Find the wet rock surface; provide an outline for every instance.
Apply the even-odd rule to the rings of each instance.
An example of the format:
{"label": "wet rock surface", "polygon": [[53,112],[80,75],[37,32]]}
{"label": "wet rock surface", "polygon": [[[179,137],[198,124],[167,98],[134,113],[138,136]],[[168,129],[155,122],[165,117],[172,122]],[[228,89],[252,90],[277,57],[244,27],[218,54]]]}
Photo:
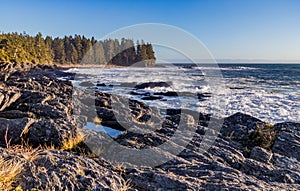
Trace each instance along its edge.
{"label": "wet rock surface", "polygon": [[[23,64],[23,66],[1,63],[0,67],[1,71],[0,98],[0,159],[6,161],[20,162],[23,166],[11,185],[15,188],[19,186],[24,190],[157,190],[300,190],[300,123],[283,123],[271,125],[241,112],[223,119],[214,119],[210,115],[177,109],[159,110],[142,102],[89,89],[84,90],[74,89],[69,81],[61,81],[56,78],[62,76],[68,79],[72,78],[72,74],[63,74],[54,67]],[[105,133],[82,129],[88,120],[116,129],[125,131],[117,138],[111,138]],[[75,149],[63,149],[64,140],[78,137],[80,133],[84,134],[85,141],[78,142]],[[150,167],[138,165],[153,162],[153,155],[161,155],[170,160]],[[127,152],[124,148],[141,152],[146,149],[152,149],[152,152],[136,157]],[[167,143],[171,143],[172,147],[179,149],[179,153],[160,147]],[[149,84],[140,87],[164,86],[169,84]],[[14,146],[22,145],[24,141],[29,145],[29,149]],[[221,122],[220,132],[212,128]],[[99,150],[99,157],[93,153],[95,148]]]}

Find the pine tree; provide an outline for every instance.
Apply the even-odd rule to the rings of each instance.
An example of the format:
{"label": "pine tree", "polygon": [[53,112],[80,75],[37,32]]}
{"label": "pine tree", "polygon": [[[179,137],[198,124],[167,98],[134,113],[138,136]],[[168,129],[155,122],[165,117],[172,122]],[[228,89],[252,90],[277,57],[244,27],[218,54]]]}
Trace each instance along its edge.
{"label": "pine tree", "polygon": [[142,61],[141,50],[141,44],[140,46],[139,42],[138,40],[136,44],[137,44],[136,56],[136,60],[134,61],[138,62]]}
{"label": "pine tree", "polygon": [[94,60],[94,64],[106,64],[106,61],[104,53],[103,43],[101,42],[97,42],[93,47],[94,55],[93,53]]}
{"label": "pine tree", "polygon": [[147,56],[148,62],[149,65],[154,65],[156,60],[155,54],[154,53],[153,48],[151,44],[147,43],[146,46],[146,53],[148,57]]}
{"label": "pine tree", "polygon": [[47,54],[49,59],[49,63],[52,63],[54,58],[54,52],[52,48],[52,41],[53,41],[51,37],[49,36],[48,35],[45,39],[45,42]]}
{"label": "pine tree", "polygon": [[55,38],[53,41],[52,47],[54,51],[54,62],[64,64],[66,61],[66,57],[65,53],[64,44],[63,40],[58,38]]}
{"label": "pine tree", "polygon": [[33,37],[25,33],[20,34],[14,33],[0,34],[0,61],[3,62],[20,63],[25,62],[49,64],[53,62],[63,64],[68,63],[79,64],[82,60],[91,64],[101,64],[108,63],[117,65],[128,66],[141,61],[147,61],[145,65],[148,65],[149,59],[151,64],[154,64],[156,60],[152,45],[148,43],[146,44],[142,40],[140,45],[138,40],[135,47],[134,40],[122,38],[120,43],[118,39],[109,39],[102,41],[96,41],[93,36],[90,40],[83,36],[77,35],[73,38],[72,36],[66,36],[63,38],[57,38],[53,39],[49,35],[44,39],[41,33],[39,33]]}
{"label": "pine tree", "polygon": [[112,64],[112,60],[115,55],[113,54],[115,54],[114,47],[114,43],[112,39],[107,39],[109,40],[104,40],[104,48],[106,60],[108,64]]}
{"label": "pine tree", "polygon": [[148,60],[147,49],[145,44],[143,43],[141,46],[141,60],[143,61]]}
{"label": "pine tree", "polygon": [[78,53],[74,45],[72,43],[71,45],[71,59],[70,60],[72,64],[76,64],[79,63],[78,54]]}
{"label": "pine tree", "polygon": [[75,47],[77,51],[78,55],[78,59],[81,60],[83,56],[83,53],[82,40],[80,35],[75,35],[73,44],[74,44]]}
{"label": "pine tree", "polygon": [[80,59],[80,62],[83,64],[93,64],[94,60],[93,55],[94,57],[94,54],[91,41],[88,39],[87,39],[83,36],[82,40],[83,52],[84,53]]}
{"label": "pine tree", "polygon": [[67,63],[71,63],[72,57],[71,59],[72,55],[72,49],[71,42],[69,37],[65,36],[63,40],[64,42],[64,46],[65,58],[65,62]]}
{"label": "pine tree", "polygon": [[92,45],[94,46],[97,42],[98,41],[94,39],[96,38],[92,37],[91,40]]}

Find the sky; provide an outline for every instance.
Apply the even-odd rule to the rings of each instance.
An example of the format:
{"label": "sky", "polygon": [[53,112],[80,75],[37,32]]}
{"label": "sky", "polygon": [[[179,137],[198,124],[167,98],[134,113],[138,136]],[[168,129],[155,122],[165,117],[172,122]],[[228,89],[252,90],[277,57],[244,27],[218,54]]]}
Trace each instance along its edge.
{"label": "sky", "polygon": [[261,61],[274,62],[300,62],[300,0],[150,0],[112,0],[108,1],[94,0],[48,0],[26,0],[22,1],[12,0],[1,0],[0,23],[0,32],[25,32],[31,35],[41,32],[44,36],[49,35],[53,37],[78,34],[100,39],[107,34],[120,28],[136,24],[145,23],[159,23],[171,25],[178,27],[190,33],[199,39],[209,50],[216,59],[225,61],[263,62]]}

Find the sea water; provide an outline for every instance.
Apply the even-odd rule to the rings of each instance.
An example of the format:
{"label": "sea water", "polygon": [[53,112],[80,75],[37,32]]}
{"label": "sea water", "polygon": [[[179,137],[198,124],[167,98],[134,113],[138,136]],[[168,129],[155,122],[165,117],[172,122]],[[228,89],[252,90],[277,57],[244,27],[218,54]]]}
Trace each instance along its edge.
{"label": "sea water", "polygon": [[[225,117],[229,116],[237,112],[242,112],[251,115],[269,123],[274,123],[290,121],[293,122],[300,122],[300,64],[227,64],[211,65],[195,64],[191,65],[187,64],[168,64],[160,67],[146,68],[121,67],[101,68],[72,68],[67,71],[76,73],[73,83],[76,87],[83,81],[92,81],[95,85],[103,83],[108,86],[97,86],[97,91],[107,92],[112,94],[116,94],[141,101],[151,106],[155,106],[162,109],[173,108],[182,108],[189,109],[204,113],[208,113],[213,112],[214,115]],[[133,86],[124,85],[124,83],[133,83],[140,84],[146,82],[166,82],[171,86],[167,87],[158,87],[141,89],[137,90]],[[208,71],[219,71],[218,81],[225,86],[218,92],[210,90],[214,90],[213,84],[209,83],[207,75]],[[160,99],[143,101],[144,94],[148,93],[152,95],[158,92],[167,92],[169,91],[177,92],[179,96],[164,96]],[[202,93],[212,93],[210,97],[204,97],[199,99],[196,95]],[[129,93],[133,91],[143,95],[133,95]],[[214,99],[220,102],[212,101]]]}

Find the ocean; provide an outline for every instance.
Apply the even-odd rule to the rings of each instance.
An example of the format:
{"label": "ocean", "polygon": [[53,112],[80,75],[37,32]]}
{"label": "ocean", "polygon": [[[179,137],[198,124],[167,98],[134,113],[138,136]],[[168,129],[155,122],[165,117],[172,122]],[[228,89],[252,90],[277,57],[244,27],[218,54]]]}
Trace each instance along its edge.
{"label": "ocean", "polygon": [[[300,64],[224,64],[214,65],[192,64],[168,64],[160,67],[146,68],[121,67],[103,68],[73,68],[68,70],[68,72],[76,72],[75,79],[72,81],[75,86],[80,87],[80,82],[85,81],[93,82],[98,91],[121,95],[133,99],[141,101],[151,106],[155,106],[162,109],[173,108],[178,108],[189,109],[204,113],[210,113],[217,116],[226,117],[238,112],[242,112],[258,118],[264,121],[272,124],[282,122],[300,122]],[[148,83],[146,82],[166,82],[169,86],[157,87],[148,87],[140,89],[135,88],[136,84]],[[178,96],[167,94],[169,92],[176,92]],[[213,78],[207,74],[217,73]],[[215,87],[222,86],[222,88]]]}

